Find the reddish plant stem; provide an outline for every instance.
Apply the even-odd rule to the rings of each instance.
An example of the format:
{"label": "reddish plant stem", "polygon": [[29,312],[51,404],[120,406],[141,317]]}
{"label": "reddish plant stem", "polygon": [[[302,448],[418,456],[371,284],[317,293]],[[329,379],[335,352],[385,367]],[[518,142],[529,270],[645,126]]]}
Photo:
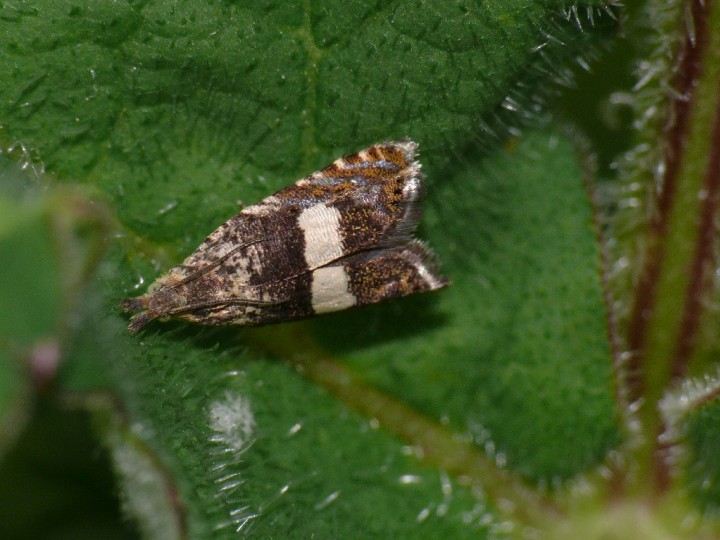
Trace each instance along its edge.
{"label": "reddish plant stem", "polygon": [[[703,296],[712,283],[715,266],[714,255],[717,232],[715,222],[720,202],[720,107],[717,106],[714,117],[708,166],[705,178],[705,198],[703,204],[695,255],[692,264],[690,285],[677,348],[674,355],[672,369],[672,377],[676,381],[686,373],[699,328],[701,315],[703,311],[702,300]],[[720,95],[720,85],[718,85],[718,95]]]}
{"label": "reddish plant stem", "polygon": [[665,168],[656,210],[649,225],[647,253],[636,291],[635,304],[630,317],[628,336],[628,347],[631,354],[628,363],[626,381],[629,401],[634,402],[645,396],[646,382],[643,376],[643,363],[648,360],[645,356],[645,348],[649,321],[656,304],[657,285],[666,253],[664,240],[667,236],[670,215],[677,190],[678,175],[684,154],[686,137],[689,126],[694,86],[700,71],[702,54],[707,38],[704,11],[708,9],[708,3],[703,4],[700,0],[693,0],[691,10],[692,23],[695,28],[695,39],[686,35],[679,57],[676,77],[673,86],[681,98],[673,100],[668,116],[668,123],[664,130],[668,134],[663,160]]}
{"label": "reddish plant stem", "polygon": [[702,299],[711,284],[715,229],[714,221],[720,201],[720,182],[718,175],[716,137],[720,140],[716,104],[712,104],[710,135],[716,146],[706,152],[710,160],[697,151],[706,144],[698,128],[707,124],[707,82],[703,82],[703,71],[714,68],[705,66],[711,39],[709,21],[713,13],[711,1],[689,0],[684,23],[684,38],[678,51],[671,84],[677,97],[671,100],[666,112],[661,176],[655,179],[660,186],[646,232],[646,247],[627,328],[628,357],[619,382],[623,387],[627,405],[636,410],[633,416],[639,427],[635,458],[639,469],[633,488],[653,497],[666,492],[670,485],[672,460],[668,459],[670,448],[664,443],[666,428],[657,404],[664,393],[686,373],[695,353],[695,344],[704,311]]}

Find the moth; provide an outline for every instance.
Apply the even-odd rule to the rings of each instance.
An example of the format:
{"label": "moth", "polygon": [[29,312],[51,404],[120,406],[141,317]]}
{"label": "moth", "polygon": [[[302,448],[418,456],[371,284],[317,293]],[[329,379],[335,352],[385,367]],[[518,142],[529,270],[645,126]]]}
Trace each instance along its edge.
{"label": "moth", "polygon": [[449,282],[438,273],[436,260],[429,248],[412,237],[422,213],[419,204],[424,194],[421,166],[416,157],[418,144],[409,140],[377,144],[342,158],[240,212],[216,229],[189,257],[156,280],[142,296],[122,300],[121,308],[133,313],[128,330],[134,334],[154,319],[178,319],[206,325],[261,325],[292,320],[442,288]]}

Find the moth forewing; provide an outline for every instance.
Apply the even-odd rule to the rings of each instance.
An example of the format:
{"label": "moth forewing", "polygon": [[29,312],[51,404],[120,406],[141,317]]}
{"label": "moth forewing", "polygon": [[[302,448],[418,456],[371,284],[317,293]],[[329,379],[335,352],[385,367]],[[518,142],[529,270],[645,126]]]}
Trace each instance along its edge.
{"label": "moth forewing", "polygon": [[418,203],[423,195],[423,178],[416,158],[417,143],[404,140],[377,144],[342,158],[241,212],[216,229],[185,261],[156,280],[145,295],[124,300],[120,306],[126,311],[140,311],[131,318],[129,330],[135,333],[153,319],[169,317],[204,324],[260,325],[290,320],[441,288],[448,282],[437,273],[435,258],[427,247],[412,238],[421,213]]}

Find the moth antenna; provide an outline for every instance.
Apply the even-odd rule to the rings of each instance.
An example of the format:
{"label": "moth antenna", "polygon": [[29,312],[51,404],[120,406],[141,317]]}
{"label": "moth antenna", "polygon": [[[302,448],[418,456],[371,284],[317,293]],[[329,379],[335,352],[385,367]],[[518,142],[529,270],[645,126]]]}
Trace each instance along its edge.
{"label": "moth antenna", "polygon": [[278,305],[292,301],[291,299],[281,300],[271,302],[267,301],[232,298],[225,298],[211,301],[203,301],[185,305],[173,309],[169,309],[163,313],[163,316],[172,316],[194,311],[200,309],[205,309],[219,306],[236,305],[261,306],[267,306]]}

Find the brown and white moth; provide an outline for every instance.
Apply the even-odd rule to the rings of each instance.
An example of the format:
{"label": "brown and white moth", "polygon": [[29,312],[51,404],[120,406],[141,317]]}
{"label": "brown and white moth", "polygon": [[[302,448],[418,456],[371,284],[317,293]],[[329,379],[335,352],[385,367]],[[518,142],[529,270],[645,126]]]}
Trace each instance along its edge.
{"label": "brown and white moth", "polygon": [[448,281],[437,273],[434,256],[424,244],[412,238],[421,214],[419,202],[423,195],[421,165],[416,159],[417,143],[408,140],[378,144],[342,158],[254,205],[246,208],[218,228],[183,262],[156,280],[144,295],[124,300],[121,307],[126,311],[140,311],[131,318],[129,330],[134,333],[156,318],[175,318],[207,325],[258,325],[286,321],[436,289],[446,286]]}

